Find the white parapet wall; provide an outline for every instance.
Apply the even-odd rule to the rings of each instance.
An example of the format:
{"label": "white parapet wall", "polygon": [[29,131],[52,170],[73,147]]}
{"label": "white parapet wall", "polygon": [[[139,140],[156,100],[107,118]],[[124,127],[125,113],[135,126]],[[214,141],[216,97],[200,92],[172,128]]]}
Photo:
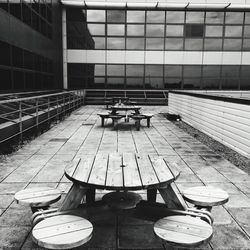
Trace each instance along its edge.
{"label": "white parapet wall", "polygon": [[[230,93],[221,91],[216,96],[216,92],[211,93],[202,91],[170,91],[168,101],[169,109],[169,113],[180,115],[182,120],[197,129],[207,134],[216,140],[240,153],[250,159],[250,98],[236,98],[228,97]],[[229,96],[239,96],[239,92],[232,93],[232,90]],[[244,96],[248,96],[246,91]]]}

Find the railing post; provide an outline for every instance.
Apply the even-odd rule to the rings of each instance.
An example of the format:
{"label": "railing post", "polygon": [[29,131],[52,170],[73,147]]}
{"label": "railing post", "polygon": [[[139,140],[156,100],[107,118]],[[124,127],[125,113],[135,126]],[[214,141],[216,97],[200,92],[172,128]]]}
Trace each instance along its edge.
{"label": "railing post", "polygon": [[23,131],[22,116],[22,105],[20,100],[19,105],[19,126],[20,138],[22,142],[23,140]]}
{"label": "railing post", "polygon": [[36,100],[36,127],[38,130],[39,123],[39,119],[38,115],[39,107],[38,109],[39,102],[37,98]]}
{"label": "railing post", "polygon": [[50,97],[48,97],[48,123],[49,125],[50,115]]}
{"label": "railing post", "polygon": [[65,118],[65,95],[63,95],[63,115]]}
{"label": "railing post", "polygon": [[58,95],[56,98],[57,111],[56,111],[57,113],[56,118],[58,122],[59,119],[59,108]]}

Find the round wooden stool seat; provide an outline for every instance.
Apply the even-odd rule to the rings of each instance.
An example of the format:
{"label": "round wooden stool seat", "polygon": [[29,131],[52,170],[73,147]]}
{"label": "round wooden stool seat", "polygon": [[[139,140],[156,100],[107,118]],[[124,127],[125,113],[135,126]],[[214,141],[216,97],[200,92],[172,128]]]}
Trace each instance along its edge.
{"label": "round wooden stool seat", "polygon": [[34,242],[40,246],[51,249],[68,249],[80,246],[90,240],[92,236],[93,226],[89,221],[81,217],[70,215],[60,215],[48,218],[36,224],[32,231],[32,237]]}
{"label": "round wooden stool seat", "polygon": [[44,207],[56,202],[57,201],[61,198],[61,191],[58,190],[53,188],[47,187],[37,187],[33,188],[28,188],[20,191],[16,193],[14,198],[18,203],[31,206],[32,207]]}
{"label": "round wooden stool seat", "polygon": [[199,186],[197,187],[193,187],[186,189],[183,193],[184,198],[189,202],[198,206],[209,207],[221,205],[227,202],[229,198],[228,193],[218,188],[217,188],[210,186]]}
{"label": "round wooden stool seat", "polygon": [[132,192],[112,192],[104,195],[102,199],[108,204],[108,206],[114,209],[130,209],[135,208],[138,203],[142,200],[142,198],[139,194]]}
{"label": "round wooden stool seat", "polygon": [[167,243],[175,245],[181,247],[187,247],[196,246],[206,242],[211,239],[213,232],[211,225],[204,221],[198,218],[189,216],[181,215],[177,215],[175,216],[171,216],[165,217],[157,221],[154,225],[154,230],[155,234]]}

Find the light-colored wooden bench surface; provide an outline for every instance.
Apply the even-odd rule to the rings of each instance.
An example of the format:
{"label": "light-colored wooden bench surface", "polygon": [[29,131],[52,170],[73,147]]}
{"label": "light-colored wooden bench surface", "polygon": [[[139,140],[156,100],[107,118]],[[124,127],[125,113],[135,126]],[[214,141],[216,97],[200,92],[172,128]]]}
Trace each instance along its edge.
{"label": "light-colored wooden bench surface", "polygon": [[28,188],[20,191],[16,193],[14,197],[18,204],[19,203],[24,205],[28,205],[31,207],[44,207],[54,203],[60,199],[61,197],[61,191],[58,190],[53,188],[47,187],[36,187],[32,188]]}
{"label": "light-colored wooden bench surface", "polygon": [[51,249],[68,249],[80,246],[90,240],[92,236],[93,228],[92,224],[87,220],[81,217],[70,215],[60,215],[51,217],[44,220],[35,225],[32,231],[32,237],[34,242],[40,246]]}
{"label": "light-colored wooden bench surface", "polygon": [[178,215],[171,216],[165,217],[157,221],[154,225],[154,230],[155,234],[165,242],[171,244],[181,247],[192,247],[197,246],[210,240],[212,236],[213,232],[211,225],[204,221],[199,218],[188,216]]}
{"label": "light-colored wooden bench surface", "polygon": [[192,187],[185,190],[183,192],[184,199],[193,204],[198,206],[209,207],[221,205],[227,202],[229,198],[228,193],[218,188],[211,186],[200,186],[196,187]]}

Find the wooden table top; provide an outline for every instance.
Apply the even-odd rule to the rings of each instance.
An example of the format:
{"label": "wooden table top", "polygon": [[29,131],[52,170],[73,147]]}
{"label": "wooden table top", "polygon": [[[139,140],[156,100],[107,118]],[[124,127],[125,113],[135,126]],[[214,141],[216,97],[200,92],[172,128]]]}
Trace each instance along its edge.
{"label": "wooden table top", "polygon": [[111,106],[111,109],[114,110],[119,110],[123,111],[132,110],[140,110],[141,108],[141,106],[130,105],[126,105],[122,104],[120,105],[115,105]]}
{"label": "wooden table top", "polygon": [[149,155],[140,155],[132,153],[125,153],[121,154],[116,152],[114,153],[106,154],[88,155],[75,159],[66,167],[65,172],[66,177],[75,183],[77,183],[83,186],[87,186],[98,189],[117,190],[139,190],[143,189],[163,187],[167,184],[174,181],[179,176],[180,172],[176,167],[168,165],[162,157]]}

